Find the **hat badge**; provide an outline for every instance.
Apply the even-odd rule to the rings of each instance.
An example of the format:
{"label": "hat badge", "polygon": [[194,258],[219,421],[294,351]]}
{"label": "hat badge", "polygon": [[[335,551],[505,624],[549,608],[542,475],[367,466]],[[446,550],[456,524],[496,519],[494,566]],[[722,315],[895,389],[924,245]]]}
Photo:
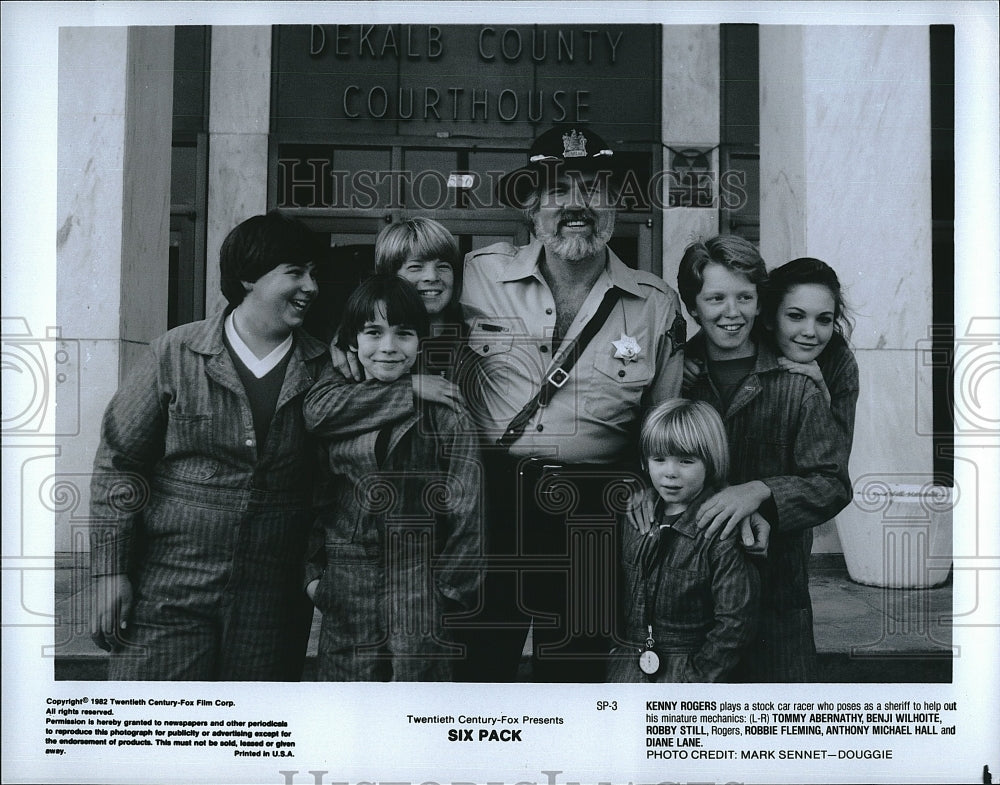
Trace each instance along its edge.
{"label": "hat badge", "polygon": [[587,139],[582,133],[574,129],[567,133],[562,135],[563,145],[563,158],[587,157],[586,149]]}

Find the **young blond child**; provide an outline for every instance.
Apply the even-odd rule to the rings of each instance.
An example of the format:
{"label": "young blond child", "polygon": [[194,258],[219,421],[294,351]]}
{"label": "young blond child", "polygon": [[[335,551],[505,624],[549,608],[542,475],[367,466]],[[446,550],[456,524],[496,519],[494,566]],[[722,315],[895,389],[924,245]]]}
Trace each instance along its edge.
{"label": "young blond child", "polygon": [[375,268],[378,273],[395,274],[414,285],[427,311],[430,324],[430,334],[422,343],[415,374],[441,376],[452,381],[465,348],[465,328],[458,300],[458,275],[461,259],[456,239],[441,223],[429,218],[415,217],[390,224],[383,228],[375,241]]}
{"label": "young blond child", "polygon": [[310,429],[321,437],[340,438],[349,433],[354,435],[356,422],[374,420],[384,425],[411,414],[419,400],[461,407],[464,403],[457,379],[457,369],[468,351],[457,291],[460,260],[458,245],[453,235],[438,221],[418,217],[389,224],[380,231],[375,244],[375,265],[377,274],[383,277],[393,275],[412,283],[426,311],[424,320],[428,322],[428,334],[421,338],[420,349],[411,372],[401,375],[396,383],[376,385],[355,383],[369,381],[366,370],[359,360],[352,336],[342,337],[329,348],[334,363],[317,381],[306,400],[306,416]]}
{"label": "young blond child", "polygon": [[741,649],[749,642],[756,622],[759,587],[756,571],[748,562],[736,538],[706,538],[694,523],[700,503],[726,485],[729,455],[725,430],[717,412],[708,403],[671,398],[658,406],[646,418],[640,434],[640,449],[650,486],[638,492],[619,521],[622,586],[621,641],[611,655],[607,680],[614,682],[723,682],[738,661]]}

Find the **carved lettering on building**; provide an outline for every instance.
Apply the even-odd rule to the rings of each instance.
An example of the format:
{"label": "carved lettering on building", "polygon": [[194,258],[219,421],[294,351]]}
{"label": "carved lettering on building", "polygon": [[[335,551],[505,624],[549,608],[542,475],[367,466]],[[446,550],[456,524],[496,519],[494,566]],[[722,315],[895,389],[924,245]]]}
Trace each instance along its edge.
{"label": "carved lettering on building", "polygon": [[[350,83],[342,88],[339,100],[345,120],[367,119],[442,122],[573,122],[591,122],[591,90],[582,89],[487,87],[458,84],[427,86],[393,86]],[[624,37],[624,31],[578,27],[558,28],[481,26],[474,35],[475,55],[485,68],[550,64],[615,66]],[[313,59],[329,58],[342,63],[393,60],[400,62],[436,62],[448,52],[447,27],[431,25],[311,25],[308,52]]]}

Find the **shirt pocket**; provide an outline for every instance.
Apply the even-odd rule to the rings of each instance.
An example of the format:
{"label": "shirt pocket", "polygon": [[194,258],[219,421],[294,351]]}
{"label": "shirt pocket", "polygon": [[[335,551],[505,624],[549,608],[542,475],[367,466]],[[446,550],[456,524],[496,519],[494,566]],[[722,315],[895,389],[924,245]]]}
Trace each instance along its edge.
{"label": "shirt pocket", "polygon": [[181,479],[196,480],[205,480],[215,475],[219,468],[219,460],[208,452],[214,443],[214,418],[207,414],[190,414],[171,411],[168,418],[165,440],[165,450],[162,471],[167,475]]}
{"label": "shirt pocket", "polygon": [[652,368],[647,358],[642,354],[636,361],[626,362],[613,356],[615,352],[610,348],[600,350],[594,360],[589,376],[589,384],[583,397],[586,410],[594,418],[614,423],[633,420],[638,412],[642,397],[652,378]]}
{"label": "shirt pocket", "polygon": [[514,332],[511,326],[500,321],[480,318],[473,323],[469,333],[468,346],[477,354],[483,357],[509,353],[513,345]]}

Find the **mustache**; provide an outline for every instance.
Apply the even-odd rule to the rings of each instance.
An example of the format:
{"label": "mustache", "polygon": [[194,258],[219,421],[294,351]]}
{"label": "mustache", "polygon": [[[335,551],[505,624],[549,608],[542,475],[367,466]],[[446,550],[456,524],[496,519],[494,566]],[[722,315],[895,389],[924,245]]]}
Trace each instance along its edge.
{"label": "mustache", "polygon": [[584,221],[593,224],[597,224],[597,216],[595,212],[588,208],[565,208],[560,211],[558,218],[559,224],[575,221]]}

